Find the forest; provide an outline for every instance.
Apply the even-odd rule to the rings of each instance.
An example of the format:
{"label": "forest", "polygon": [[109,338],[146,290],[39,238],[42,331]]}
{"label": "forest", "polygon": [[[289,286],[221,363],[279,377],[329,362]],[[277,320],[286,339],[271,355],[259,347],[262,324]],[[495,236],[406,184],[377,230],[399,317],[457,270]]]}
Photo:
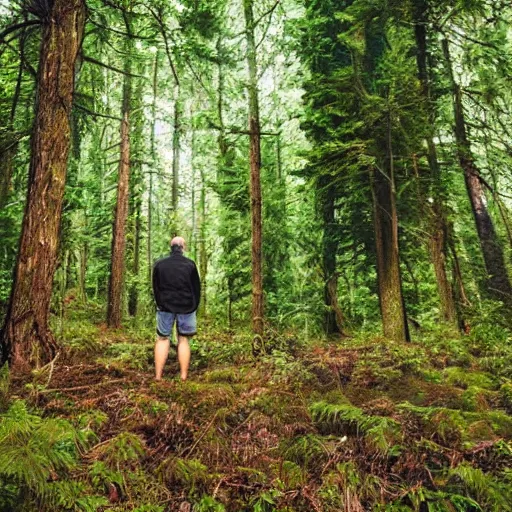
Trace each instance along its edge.
{"label": "forest", "polygon": [[[0,511],[223,512],[512,512],[512,4],[499,0],[0,0]],[[201,281],[197,334],[191,339],[190,379],[180,382],[174,335],[163,381],[154,381],[155,312],[152,277],[155,262],[168,254],[173,236],[186,239],[186,256],[195,261]]]}

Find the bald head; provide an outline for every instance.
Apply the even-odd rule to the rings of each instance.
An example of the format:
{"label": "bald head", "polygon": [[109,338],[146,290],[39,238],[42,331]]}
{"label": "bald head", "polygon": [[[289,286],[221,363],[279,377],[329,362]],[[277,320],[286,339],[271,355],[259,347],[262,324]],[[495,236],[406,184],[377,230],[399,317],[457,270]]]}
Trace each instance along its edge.
{"label": "bald head", "polygon": [[177,236],[173,238],[170,243],[171,248],[175,247],[180,247],[181,249],[185,249],[185,240],[183,237]]}

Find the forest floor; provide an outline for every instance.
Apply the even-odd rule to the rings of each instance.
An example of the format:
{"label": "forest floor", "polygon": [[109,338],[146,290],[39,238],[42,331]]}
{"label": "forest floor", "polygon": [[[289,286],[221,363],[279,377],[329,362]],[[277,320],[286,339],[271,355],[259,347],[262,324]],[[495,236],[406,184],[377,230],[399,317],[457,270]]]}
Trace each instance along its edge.
{"label": "forest floor", "polygon": [[76,463],[64,473],[56,468],[50,472],[52,484],[64,479],[81,483],[74,492],[83,497],[69,509],[62,497],[60,510],[161,511],[384,511],[512,511],[512,347],[505,331],[479,332],[462,338],[441,333],[423,333],[415,343],[403,345],[371,335],[330,341],[303,342],[290,334],[274,333],[267,344],[268,353],[256,361],[251,355],[250,335],[208,330],[196,337],[192,345],[192,367],[189,381],[181,383],[172,349],[163,382],[153,381],[153,332],[148,328],[111,331],[91,321],[99,310],[73,311],[64,325],[65,352],[53,365],[33,374],[30,381],[11,375],[8,416],[19,401],[40,417],[65,419],[77,432],[90,432],[81,444]]}

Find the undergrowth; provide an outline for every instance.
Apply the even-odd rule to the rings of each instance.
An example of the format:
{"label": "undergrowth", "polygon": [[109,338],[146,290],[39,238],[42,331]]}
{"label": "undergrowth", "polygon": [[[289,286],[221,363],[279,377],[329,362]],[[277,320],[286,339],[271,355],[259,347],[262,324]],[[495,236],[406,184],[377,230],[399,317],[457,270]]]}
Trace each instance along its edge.
{"label": "undergrowth", "polygon": [[192,343],[191,379],[183,384],[173,377],[178,369],[172,348],[164,382],[152,381],[153,331],[133,325],[118,331],[109,331],[82,312],[69,313],[63,329],[64,349],[54,367],[33,375],[31,383],[12,376],[2,375],[0,390],[0,510],[25,511],[53,510],[166,512],[170,511],[223,512],[390,511],[503,512],[512,511],[512,352],[510,333],[496,321],[476,324],[469,336],[459,337],[449,330],[431,329],[406,346],[367,333],[340,340],[304,343],[295,335],[269,331],[264,354],[257,362],[251,355],[251,333],[231,333],[211,330],[199,334]]}

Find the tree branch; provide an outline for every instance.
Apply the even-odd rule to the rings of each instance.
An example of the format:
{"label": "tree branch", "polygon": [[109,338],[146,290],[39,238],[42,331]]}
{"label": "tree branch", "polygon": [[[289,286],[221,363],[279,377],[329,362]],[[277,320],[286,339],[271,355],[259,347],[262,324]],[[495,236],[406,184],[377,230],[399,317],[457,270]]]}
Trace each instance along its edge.
{"label": "tree branch", "polygon": [[104,118],[111,119],[118,121],[122,121],[122,118],[107,114],[100,113],[93,111],[89,109],[88,108],[76,103],[75,102],[73,106],[89,115],[96,117],[100,117]]}
{"label": "tree branch", "polygon": [[157,22],[165,44],[165,49],[174,79],[177,86],[181,85],[180,83],[172,57],[168,41],[168,38],[166,29],[161,12],[155,12],[150,6],[146,6]]}
{"label": "tree branch", "polygon": [[13,25],[3,30],[5,31],[0,32],[0,42],[3,42],[5,37],[11,33],[23,28],[30,26],[37,25],[41,25],[41,21],[39,20],[29,20],[24,22]]}
{"label": "tree branch", "polygon": [[131,38],[132,39],[136,39],[150,41],[154,41],[154,36],[144,36],[138,35],[109,27],[91,19],[90,22],[98,28],[112,32],[116,34]]}
{"label": "tree branch", "polygon": [[146,77],[142,75],[131,73],[129,73],[119,68],[114,67],[97,60],[91,57],[83,55],[82,57],[83,61],[92,63],[115,72],[132,77],[133,78],[140,78],[145,79]]}

